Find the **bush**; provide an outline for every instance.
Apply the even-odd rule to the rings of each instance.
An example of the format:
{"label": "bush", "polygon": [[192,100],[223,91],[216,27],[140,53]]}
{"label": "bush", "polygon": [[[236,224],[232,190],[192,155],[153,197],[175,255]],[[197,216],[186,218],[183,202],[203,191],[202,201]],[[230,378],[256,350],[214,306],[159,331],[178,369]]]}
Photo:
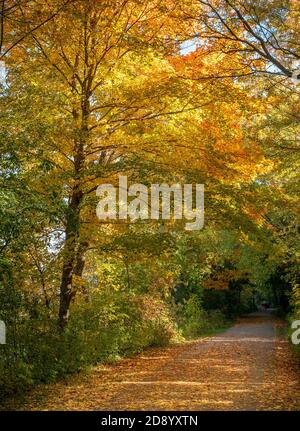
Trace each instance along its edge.
{"label": "bush", "polygon": [[162,300],[144,295],[131,295],[120,292],[109,292],[105,291],[95,295],[90,302],[80,302],[73,307],[70,321],[64,333],[59,332],[56,321],[43,316],[34,319],[19,321],[12,332],[8,327],[7,345],[3,346],[0,362],[0,397],[3,399],[8,396],[22,392],[37,383],[48,383],[83,369],[90,365],[112,362],[123,356],[132,355],[149,346],[160,346],[168,344],[176,335],[176,331],[167,307]]}
{"label": "bush", "polygon": [[182,331],[183,336],[186,338],[195,338],[202,335],[205,335],[211,332],[224,327],[228,324],[228,322],[223,313],[219,310],[204,310],[201,301],[198,296],[195,294],[189,298],[189,300],[179,308],[178,317],[178,324]]}
{"label": "bush", "polygon": [[[3,399],[8,396],[20,393],[38,383],[50,383],[95,364],[102,363],[111,363],[122,357],[132,355],[150,346],[165,346],[172,340],[178,340],[179,336],[174,316],[171,315],[168,304],[155,295],[130,294],[127,292],[103,290],[94,294],[89,302],[79,298],[77,303],[73,304],[71,316],[68,326],[62,334],[58,329],[56,319],[51,317],[42,310],[38,310],[35,317],[31,318],[23,311],[18,310],[18,319],[8,325],[7,345],[1,346],[0,367],[0,397]],[[199,336],[226,325],[226,321],[222,313],[217,310],[205,311],[197,295],[192,295],[186,303],[176,307],[177,317],[177,322],[184,337],[191,338]]]}

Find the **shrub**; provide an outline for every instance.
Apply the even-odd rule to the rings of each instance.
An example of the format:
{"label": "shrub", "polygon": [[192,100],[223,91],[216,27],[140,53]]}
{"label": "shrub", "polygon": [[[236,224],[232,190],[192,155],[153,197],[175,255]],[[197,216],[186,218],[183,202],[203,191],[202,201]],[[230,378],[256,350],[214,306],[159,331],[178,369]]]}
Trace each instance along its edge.
{"label": "shrub", "polygon": [[200,299],[197,294],[193,294],[186,303],[179,307],[178,318],[179,327],[181,328],[183,336],[186,338],[194,338],[203,335],[207,334],[212,331],[225,327],[228,323],[228,322],[223,313],[219,310],[210,310],[208,311],[204,310]]}
{"label": "shrub", "polygon": [[8,344],[4,346],[0,360],[0,395],[2,399],[13,394],[20,393],[38,383],[48,383],[98,363],[112,362],[123,356],[133,355],[148,346],[157,346],[166,345],[177,334],[166,304],[158,298],[150,297],[146,295],[131,295],[127,293],[103,291],[94,295],[89,303],[85,302],[80,302],[73,307],[70,321],[64,333],[60,333],[55,320],[42,315],[38,318],[32,319],[24,319],[16,324],[13,333],[8,330]]}

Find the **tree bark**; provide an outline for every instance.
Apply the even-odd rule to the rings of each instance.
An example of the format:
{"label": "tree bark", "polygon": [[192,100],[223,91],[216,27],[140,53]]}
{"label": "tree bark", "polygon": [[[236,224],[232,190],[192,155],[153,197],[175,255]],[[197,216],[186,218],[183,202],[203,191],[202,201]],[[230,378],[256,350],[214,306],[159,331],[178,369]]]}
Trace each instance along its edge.
{"label": "tree bark", "polygon": [[[68,322],[70,305],[72,300],[75,296],[76,292],[72,285],[72,281],[73,275],[81,275],[83,271],[85,262],[84,255],[87,247],[83,246],[80,236],[80,215],[81,205],[84,194],[82,190],[82,181],[84,176],[85,158],[85,147],[88,141],[89,132],[88,125],[90,114],[90,104],[89,100],[90,96],[89,90],[86,90],[81,105],[81,122],[79,130],[80,139],[74,143],[74,183],[72,195],[70,201],[66,218],[66,233],[63,257],[63,266],[60,290],[59,325],[62,331],[64,330]],[[74,110],[73,115],[75,122],[78,118],[78,113]]]}
{"label": "tree bark", "polygon": [[76,255],[79,241],[80,229],[80,204],[82,200],[82,192],[78,189],[74,188],[71,200],[66,221],[66,234],[64,250],[63,265],[60,292],[59,322],[59,326],[63,331],[68,322],[70,305],[75,293],[72,287],[72,280],[76,264]]}
{"label": "tree bark", "polygon": [[[87,2],[83,23],[84,35],[83,39],[84,49],[84,60],[85,68],[80,87],[80,107],[75,103],[72,113],[76,131],[76,135],[73,152],[74,158],[74,184],[72,193],[66,218],[66,233],[64,249],[63,265],[60,292],[59,325],[63,331],[68,323],[70,304],[76,294],[76,290],[73,285],[72,280],[74,275],[81,277],[85,264],[85,254],[89,243],[81,238],[80,225],[81,224],[80,215],[81,207],[84,195],[83,186],[86,164],[86,148],[89,142],[90,132],[89,126],[91,113],[90,100],[92,96],[92,88],[95,71],[93,62],[91,62],[89,57],[94,48],[89,46],[90,34],[94,34],[96,23],[92,27],[89,19],[90,9]],[[80,54],[77,54],[71,86],[74,97],[77,98],[77,94],[74,89],[76,86]]]}

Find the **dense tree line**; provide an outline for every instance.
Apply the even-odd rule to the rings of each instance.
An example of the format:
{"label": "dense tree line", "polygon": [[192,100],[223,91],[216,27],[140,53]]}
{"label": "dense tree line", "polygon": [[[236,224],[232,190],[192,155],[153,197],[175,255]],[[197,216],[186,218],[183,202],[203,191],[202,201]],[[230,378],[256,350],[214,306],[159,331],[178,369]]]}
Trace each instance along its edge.
{"label": "dense tree line", "polygon": [[[300,312],[299,288],[298,193],[297,173],[299,148],[299,28],[299,2],[292,0],[233,1],[226,0],[158,1],[121,0],[113,2],[77,0],[26,1],[4,0],[0,4],[1,93],[0,140],[0,317],[7,325],[7,344],[0,348],[0,382],[5,396],[38,382],[50,381],[93,364],[136,352],[145,347],[196,336],[224,327],[239,314],[255,310],[263,301],[295,316]],[[98,221],[96,188],[105,182],[117,186],[119,175],[127,175],[129,183],[154,184],[205,184],[205,225],[203,230],[187,232],[181,220]]]}

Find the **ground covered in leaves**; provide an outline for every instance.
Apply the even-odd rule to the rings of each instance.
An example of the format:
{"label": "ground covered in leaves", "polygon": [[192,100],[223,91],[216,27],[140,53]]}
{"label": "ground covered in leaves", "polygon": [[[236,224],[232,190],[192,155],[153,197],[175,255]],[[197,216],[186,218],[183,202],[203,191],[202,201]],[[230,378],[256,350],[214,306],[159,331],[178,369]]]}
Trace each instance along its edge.
{"label": "ground covered in leaves", "polygon": [[32,410],[186,410],[300,410],[300,393],[299,370],[296,359],[287,342],[276,329],[281,323],[269,314],[256,313],[240,319],[234,326],[222,334],[160,349],[156,348],[150,349],[136,357],[122,360],[115,365],[97,367],[87,374],[76,376],[65,382],[37,388],[29,394],[24,403],[10,406],[11,409]]}

